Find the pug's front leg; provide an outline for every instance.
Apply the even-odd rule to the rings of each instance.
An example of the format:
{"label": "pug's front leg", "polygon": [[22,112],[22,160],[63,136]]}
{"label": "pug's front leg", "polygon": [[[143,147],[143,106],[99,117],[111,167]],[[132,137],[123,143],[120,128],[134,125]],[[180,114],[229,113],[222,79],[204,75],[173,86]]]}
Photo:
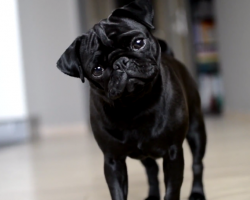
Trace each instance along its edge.
{"label": "pug's front leg", "polygon": [[127,200],[128,190],[128,184],[127,169],[126,164],[125,162],[126,158],[118,158],[120,159],[109,157],[111,156],[105,156],[104,161],[105,161],[104,166],[104,170],[106,181],[108,185],[112,199],[113,200]]}
{"label": "pug's front leg", "polygon": [[181,186],[183,181],[184,163],[183,151],[182,147],[178,147],[175,145],[169,146],[169,150],[168,155],[166,155],[163,159],[164,180],[166,191],[165,195],[164,200],[180,200],[180,194]]}

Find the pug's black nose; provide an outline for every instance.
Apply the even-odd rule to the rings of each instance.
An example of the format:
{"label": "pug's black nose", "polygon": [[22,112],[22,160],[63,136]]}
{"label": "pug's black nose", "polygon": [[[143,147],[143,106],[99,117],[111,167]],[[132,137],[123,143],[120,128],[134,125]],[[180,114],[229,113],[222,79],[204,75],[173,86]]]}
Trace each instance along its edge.
{"label": "pug's black nose", "polygon": [[127,67],[127,63],[128,65],[129,59],[126,57],[121,57],[115,61],[113,65],[113,68],[116,70],[120,69],[121,70],[128,68]]}

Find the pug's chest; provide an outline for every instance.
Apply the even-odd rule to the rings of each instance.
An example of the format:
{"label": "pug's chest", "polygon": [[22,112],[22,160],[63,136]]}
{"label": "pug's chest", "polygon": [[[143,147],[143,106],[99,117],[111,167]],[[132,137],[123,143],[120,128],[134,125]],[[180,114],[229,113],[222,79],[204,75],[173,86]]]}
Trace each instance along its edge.
{"label": "pug's chest", "polygon": [[129,156],[136,159],[143,159],[144,157],[148,157],[157,158],[162,157],[166,154],[168,147],[171,142],[172,135],[180,134],[178,130],[180,127],[184,126],[183,123],[184,119],[176,120],[176,115],[171,115],[167,109],[163,107],[157,107],[150,111],[149,109],[144,111],[137,115],[130,115],[133,111],[127,112],[119,112],[114,115],[113,112],[111,116],[107,115],[107,124],[105,124],[106,130],[108,130],[108,134],[114,139],[113,141],[115,142],[117,147],[121,148]]}
{"label": "pug's chest", "polygon": [[137,140],[132,147],[128,149],[128,156],[135,159],[143,159],[149,157],[156,159],[157,158],[164,157],[165,153],[166,155],[167,144],[167,140],[161,137],[161,139],[153,138],[149,139],[151,138],[146,139],[144,138]]}
{"label": "pug's chest", "polygon": [[126,150],[128,156],[135,159],[142,159],[146,157],[150,157],[155,158],[163,157],[165,155],[168,144],[168,132],[167,128],[162,128],[161,130],[157,130],[154,123],[154,126],[153,124],[149,122],[144,122],[146,123],[142,126],[133,127],[132,129],[127,128],[111,131],[109,132]]}
{"label": "pug's chest", "polygon": [[138,159],[142,159],[146,157],[158,158],[162,157],[166,154],[168,147],[172,144],[175,137],[179,138],[183,138],[185,134],[185,130],[187,129],[187,125],[184,119],[179,121],[174,118],[166,112],[161,112],[161,114],[158,113],[146,114],[139,118],[139,117],[130,121],[129,120],[125,121],[119,120],[114,121],[113,124],[114,129],[110,130],[109,133],[117,142],[121,146],[123,146],[124,151],[126,151],[127,155],[133,158]]}

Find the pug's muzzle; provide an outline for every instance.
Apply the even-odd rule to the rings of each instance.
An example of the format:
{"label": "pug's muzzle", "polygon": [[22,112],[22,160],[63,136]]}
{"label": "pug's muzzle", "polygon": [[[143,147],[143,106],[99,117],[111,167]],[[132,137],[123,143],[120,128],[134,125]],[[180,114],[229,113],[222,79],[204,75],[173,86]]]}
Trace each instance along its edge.
{"label": "pug's muzzle", "polygon": [[132,59],[130,59],[126,57],[120,57],[114,62],[113,67],[113,72],[110,79],[108,86],[108,90],[109,92],[108,94],[110,99],[114,100],[119,98],[124,95],[124,96],[128,96],[142,91],[146,83],[149,82],[151,77],[154,77],[156,71],[154,65],[149,63],[144,65],[141,64],[141,65],[136,62]]}

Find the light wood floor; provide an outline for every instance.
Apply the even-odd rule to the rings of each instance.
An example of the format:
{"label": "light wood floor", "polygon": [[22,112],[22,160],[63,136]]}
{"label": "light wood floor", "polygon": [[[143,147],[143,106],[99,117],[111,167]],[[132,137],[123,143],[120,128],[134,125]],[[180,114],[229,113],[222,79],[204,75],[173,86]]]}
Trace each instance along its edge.
{"label": "light wood floor", "polygon": [[[110,199],[108,190],[103,175],[103,160],[102,155],[93,138],[90,134],[84,134],[80,135],[72,134],[72,136],[65,136],[57,138],[43,140],[34,144],[26,144],[0,149],[0,200],[87,200]],[[205,188],[207,196],[207,200],[250,200],[250,120],[222,119],[207,119],[208,141],[207,153],[205,159]],[[146,179],[143,168],[139,162],[128,158],[129,188],[129,199],[133,199],[142,200],[146,197],[147,189]],[[182,200],[187,199],[190,191],[192,177],[191,174],[191,156],[186,143],[184,144],[185,154],[185,174],[181,197]],[[163,181],[162,169],[160,176],[162,193],[164,190]]]}

